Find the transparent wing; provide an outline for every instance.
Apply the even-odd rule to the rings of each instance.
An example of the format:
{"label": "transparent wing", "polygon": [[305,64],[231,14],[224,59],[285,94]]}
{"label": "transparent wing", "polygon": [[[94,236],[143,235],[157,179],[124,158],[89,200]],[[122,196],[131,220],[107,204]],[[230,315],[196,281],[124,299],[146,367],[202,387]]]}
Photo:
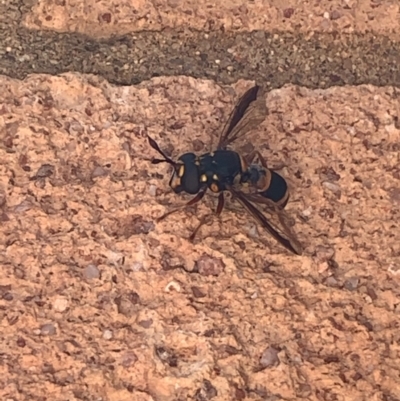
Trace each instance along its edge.
{"label": "transparent wing", "polygon": [[261,87],[256,85],[248,90],[240,99],[232,112],[220,135],[217,147],[217,149],[225,149],[228,145],[259,125],[265,118],[267,114],[267,110],[264,92]]}
{"label": "transparent wing", "polygon": [[[302,246],[289,226],[290,226],[290,220],[283,209],[270,200],[258,194],[247,194],[232,187],[229,189],[232,194],[245,208],[262,226],[268,232],[281,244],[287,249],[298,255],[302,255]],[[263,204],[263,212],[262,212],[252,203]],[[267,213],[268,219],[266,216]]]}

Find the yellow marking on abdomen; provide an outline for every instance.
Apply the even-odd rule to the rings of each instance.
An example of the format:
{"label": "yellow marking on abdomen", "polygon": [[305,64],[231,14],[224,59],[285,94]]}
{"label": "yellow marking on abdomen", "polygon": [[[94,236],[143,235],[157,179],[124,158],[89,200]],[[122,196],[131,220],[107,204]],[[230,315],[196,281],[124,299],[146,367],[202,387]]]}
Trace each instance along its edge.
{"label": "yellow marking on abdomen", "polygon": [[272,174],[270,170],[266,169],[265,172],[265,176],[261,176],[263,177],[257,181],[256,186],[261,192],[268,190],[271,184],[272,176]]}
{"label": "yellow marking on abdomen", "polygon": [[244,158],[240,155],[239,154],[240,163],[242,171],[243,172],[247,171],[248,167],[248,165]]}

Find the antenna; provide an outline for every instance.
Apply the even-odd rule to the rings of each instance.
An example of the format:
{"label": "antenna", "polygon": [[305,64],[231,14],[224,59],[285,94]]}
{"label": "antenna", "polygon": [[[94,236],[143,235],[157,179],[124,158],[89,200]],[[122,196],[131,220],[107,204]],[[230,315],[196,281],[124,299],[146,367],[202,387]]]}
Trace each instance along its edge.
{"label": "antenna", "polygon": [[152,164],[158,164],[164,162],[166,162],[174,166],[175,168],[177,165],[177,163],[175,162],[164,153],[159,147],[155,140],[154,140],[148,135],[147,135],[150,146],[154,149],[164,157],[164,159],[154,159],[152,160]]}

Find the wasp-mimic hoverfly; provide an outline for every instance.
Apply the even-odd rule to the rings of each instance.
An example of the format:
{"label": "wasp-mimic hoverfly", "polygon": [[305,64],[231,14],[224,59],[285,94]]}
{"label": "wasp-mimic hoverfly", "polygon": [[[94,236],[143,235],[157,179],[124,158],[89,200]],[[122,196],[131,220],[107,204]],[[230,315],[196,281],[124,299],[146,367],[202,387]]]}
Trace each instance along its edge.
{"label": "wasp-mimic hoverfly", "polygon": [[[175,193],[185,192],[189,194],[197,194],[189,202],[164,214],[158,221],[183,208],[193,205],[201,200],[208,189],[219,194],[216,215],[220,215],[224,206],[224,192],[230,192],[233,199],[238,200],[254,219],[280,243],[286,248],[297,255],[302,255],[302,246],[288,224],[289,219],[284,210],[289,198],[288,186],[284,178],[275,171],[268,168],[265,160],[257,150],[244,157],[232,150],[226,149],[230,144],[258,126],[265,119],[267,112],[266,102],[262,89],[257,85],[248,90],[239,100],[220,134],[216,150],[199,156],[190,152],[184,154],[174,161],[163,152],[155,141],[148,136],[150,146],[163,156],[163,159],[153,159],[151,163],[156,164],[164,162],[171,164],[174,169],[169,184]],[[190,237],[192,241],[198,230],[206,221],[208,214],[201,219],[199,224]],[[261,164],[252,164],[257,156]],[[248,191],[242,191],[245,186]],[[261,211],[258,205],[262,205]]]}

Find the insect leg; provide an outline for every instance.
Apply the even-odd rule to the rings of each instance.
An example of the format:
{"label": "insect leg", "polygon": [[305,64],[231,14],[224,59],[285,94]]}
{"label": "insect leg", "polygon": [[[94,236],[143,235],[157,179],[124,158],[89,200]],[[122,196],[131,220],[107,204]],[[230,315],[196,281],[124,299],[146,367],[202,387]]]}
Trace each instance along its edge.
{"label": "insect leg", "polygon": [[222,192],[221,191],[218,198],[218,202],[216,212],[216,214],[218,217],[221,213],[223,209],[225,202],[224,197],[224,193]]}
{"label": "insect leg", "polygon": [[[211,214],[206,214],[208,215],[203,216],[195,230],[192,233],[189,238],[190,241],[193,241],[197,233],[202,226],[208,221],[211,216]],[[225,201],[224,200],[224,195],[221,191],[218,198],[218,202],[216,210],[216,214],[218,217],[221,213],[223,209]]]}
{"label": "insect leg", "polygon": [[196,196],[186,203],[185,204],[178,207],[167,212],[158,218],[157,217],[157,221],[161,221],[162,220],[168,216],[189,206],[191,206],[197,203],[203,198],[206,191],[206,189],[205,189],[201,191],[196,195]]}
{"label": "insect leg", "polygon": [[280,163],[277,167],[272,168],[267,166],[267,163],[264,157],[263,157],[259,151],[254,151],[244,157],[243,158],[245,162],[249,165],[253,162],[255,157],[257,156],[259,160],[261,165],[266,169],[268,169],[272,171],[277,171],[281,170],[285,167],[288,166],[284,163]]}
{"label": "insect leg", "polygon": [[256,156],[257,156],[262,166],[266,169],[269,167],[267,167],[267,163],[266,161],[259,151],[256,150],[244,157],[245,162],[250,165],[254,160]]}

